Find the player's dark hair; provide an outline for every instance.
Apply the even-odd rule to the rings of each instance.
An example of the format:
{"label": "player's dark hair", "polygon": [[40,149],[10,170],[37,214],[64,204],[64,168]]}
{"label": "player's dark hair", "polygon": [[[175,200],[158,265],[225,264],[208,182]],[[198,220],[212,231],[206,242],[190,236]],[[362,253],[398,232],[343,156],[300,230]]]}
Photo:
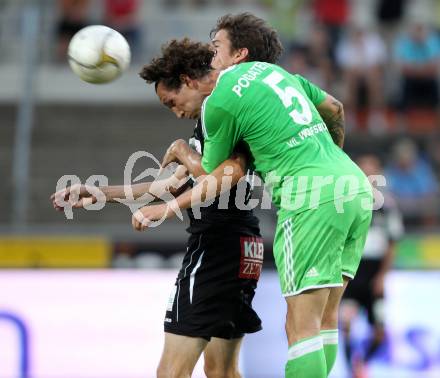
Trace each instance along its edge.
{"label": "player's dark hair", "polygon": [[212,29],[210,34],[211,38],[220,30],[227,31],[232,50],[235,51],[242,48],[247,48],[249,52],[247,61],[261,61],[271,63],[276,63],[279,59],[284,50],[281,42],[275,29],[271,27],[262,19],[250,13],[246,12],[235,15],[229,14],[225,15],[218,19],[216,26]]}
{"label": "player's dark hair", "polygon": [[156,87],[160,81],[167,89],[180,89],[183,82],[182,75],[186,75],[192,79],[199,79],[206,76],[212,70],[211,63],[214,53],[209,45],[204,43],[191,41],[188,37],[180,40],[174,39],[162,46],[162,55],[153,59],[150,64],[145,65],[139,74],[148,84],[154,83]]}

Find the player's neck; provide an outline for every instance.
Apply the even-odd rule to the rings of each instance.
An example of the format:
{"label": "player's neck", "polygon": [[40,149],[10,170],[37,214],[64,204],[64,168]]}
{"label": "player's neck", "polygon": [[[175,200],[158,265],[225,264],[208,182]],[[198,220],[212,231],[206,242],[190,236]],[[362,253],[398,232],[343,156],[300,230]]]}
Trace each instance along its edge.
{"label": "player's neck", "polygon": [[217,70],[213,70],[206,76],[199,81],[199,85],[200,91],[203,94],[207,96],[211,94],[211,93],[215,87],[217,82],[217,79],[220,73],[221,72]]}

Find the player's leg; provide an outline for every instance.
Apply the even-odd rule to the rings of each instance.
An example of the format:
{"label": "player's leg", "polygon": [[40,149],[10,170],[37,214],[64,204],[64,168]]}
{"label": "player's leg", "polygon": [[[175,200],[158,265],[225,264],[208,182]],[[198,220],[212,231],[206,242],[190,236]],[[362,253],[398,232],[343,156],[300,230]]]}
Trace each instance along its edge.
{"label": "player's leg", "polygon": [[226,339],[212,337],[204,351],[204,370],[207,378],[241,378],[239,371],[239,354],[243,338],[243,337],[228,340]]}
{"label": "player's leg", "polygon": [[178,335],[165,332],[165,343],[161,358],[157,371],[157,378],[187,378],[191,377],[194,368],[201,354],[208,343],[207,339]]}
{"label": "player's leg", "polygon": [[368,364],[368,362],[374,355],[384,342],[385,338],[385,330],[384,326],[382,322],[378,322],[373,324],[373,337],[369,345],[365,355],[365,360]]}
{"label": "player's leg", "polygon": [[322,339],[320,335],[321,321],[324,309],[327,302],[330,290],[329,288],[321,288],[323,289],[309,290],[297,295],[286,297],[287,309],[286,330],[289,344],[288,359],[286,366],[286,378],[325,378],[327,375],[327,371]]}
{"label": "player's leg", "polygon": [[366,267],[368,271],[368,287],[369,287],[367,299],[365,306],[367,312],[368,322],[373,331],[373,336],[367,348],[365,355],[365,362],[368,362],[374,355],[384,341],[385,337],[383,305],[383,295],[376,295],[373,291],[374,280],[380,269],[381,264],[381,260],[366,260]]}
{"label": "player's leg", "polygon": [[[191,235],[188,241],[188,248],[183,260],[182,265],[175,284],[169,298],[164,321],[165,341],[163,352],[157,371],[157,376],[161,378],[180,377],[190,377],[196,363],[207,344],[209,339],[209,334],[203,326],[200,330],[197,325],[206,319],[200,319],[194,320],[194,314],[198,313],[200,305],[196,307],[192,306],[190,298],[191,296],[190,274],[195,268],[203,256],[202,241],[201,235]],[[194,290],[197,295],[199,291]]]}
{"label": "player's leg", "polygon": [[[341,271],[344,278],[344,288],[334,289],[329,297],[329,302],[324,312],[322,328],[325,334],[324,339],[327,344],[326,350],[327,364],[329,373],[334,364],[336,358],[338,342],[337,332],[339,309],[342,296],[350,279],[354,278],[358,270],[371,221],[372,214],[367,205],[371,200],[371,196],[368,192],[357,196],[356,198],[346,204],[345,211],[347,215],[352,217],[351,225],[348,230],[347,237],[341,255]],[[327,343],[325,340],[327,336]]]}
{"label": "player's leg", "polygon": [[[327,371],[322,339],[320,334],[322,317],[327,302],[331,287],[343,286],[340,271],[339,251],[345,240],[345,235],[335,232],[323,216],[327,210],[319,208],[295,215],[279,222],[275,238],[274,250],[275,260],[280,278],[282,290],[287,302],[287,309],[286,330],[289,343],[288,360],[286,366],[286,377],[305,378],[323,378],[327,377]],[[336,268],[330,266],[333,262]]]}
{"label": "player's leg", "polygon": [[338,341],[338,320],[339,308],[342,297],[349,281],[349,277],[344,277],[344,283],[342,287],[331,288],[327,303],[324,310],[321,325],[321,331],[320,333],[322,337],[327,369],[327,376],[333,367],[337,357]]}
{"label": "player's leg", "polygon": [[339,324],[341,329],[345,356],[348,368],[352,371],[353,353],[354,352],[352,347],[351,334],[352,324],[359,314],[362,307],[365,307],[365,281],[362,272],[362,261],[355,279],[350,282],[344,292],[340,307],[339,313],[340,319]]}
{"label": "player's leg", "polygon": [[[380,261],[371,259],[362,259],[355,277],[348,286],[344,294],[340,308],[340,324],[344,339],[345,353],[347,363],[354,376],[358,370],[364,370],[364,362],[367,362],[370,356],[374,354],[383,339],[381,336],[383,335],[380,318],[382,319],[380,312],[374,309],[380,307],[381,301],[379,297],[377,303],[372,291],[372,286],[374,278],[380,266]],[[367,319],[369,324],[373,330],[373,338],[368,341],[368,345],[365,345],[365,351],[353,351],[350,338],[351,324],[359,314],[361,308],[367,312]]]}
{"label": "player's leg", "polygon": [[[263,242],[257,231],[243,229],[238,232],[230,232],[226,235],[213,235],[204,245],[212,254],[210,261],[216,269],[217,273],[216,280],[218,284],[219,296],[212,305],[213,321],[217,326],[211,328],[211,339],[204,353],[205,361],[205,371],[208,378],[223,377],[239,378],[239,353],[243,338],[246,333],[252,333],[261,330],[261,320],[253,308],[252,304],[263,261]],[[248,257],[249,251],[254,252]],[[212,276],[206,278],[212,280]],[[228,251],[224,251],[226,246]]]}
{"label": "player's leg", "polygon": [[345,296],[351,287],[352,283],[349,283],[348,287],[344,294],[340,307],[340,326],[342,334],[344,353],[346,360],[347,366],[352,374],[353,349],[351,339],[351,334],[352,324],[356,317],[358,316],[360,307],[358,303],[354,299],[350,298],[345,299]]}
{"label": "player's leg", "polygon": [[[350,276],[355,274],[360,259],[360,255],[348,261],[357,263],[347,266],[347,274],[342,263],[342,253],[347,247],[347,239],[355,250],[362,249],[365,241],[358,225],[360,222],[364,226],[368,220],[367,230],[371,216],[371,211],[365,211],[359,206],[363,195],[344,206],[344,213],[338,213],[333,203],[321,205],[315,210],[308,210],[282,222],[282,227],[278,227],[274,246],[275,258],[284,296],[288,298],[288,315],[286,328],[289,336],[289,360],[286,366],[286,376],[305,377],[327,377],[328,371],[321,333],[321,327],[331,290],[333,290],[325,320],[328,333],[326,339],[335,341],[335,331],[337,327],[337,311],[344,288],[342,275]],[[329,353],[329,368],[334,364],[333,354]],[[307,370],[306,365],[310,365],[312,370]],[[365,197],[372,198],[367,193]]]}

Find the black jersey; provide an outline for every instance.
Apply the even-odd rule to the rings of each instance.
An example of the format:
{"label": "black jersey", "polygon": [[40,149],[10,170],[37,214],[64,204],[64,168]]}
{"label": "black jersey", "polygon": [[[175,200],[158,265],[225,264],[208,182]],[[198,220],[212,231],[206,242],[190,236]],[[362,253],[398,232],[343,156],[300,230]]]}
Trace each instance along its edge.
{"label": "black jersey", "polygon": [[362,259],[375,260],[381,260],[388,249],[389,243],[398,241],[402,235],[404,230],[402,216],[393,197],[388,192],[382,192],[384,199],[384,203],[382,207],[374,211],[373,212],[371,224],[368,233],[362,257]]}
{"label": "black jersey", "polygon": [[[233,227],[235,231],[258,230],[259,223],[258,218],[254,215],[252,210],[240,210],[236,205],[236,200],[237,188],[233,187],[230,191],[218,196],[210,206],[200,208],[199,219],[195,218],[193,209],[189,209],[188,213],[190,220],[190,226],[187,230],[191,233],[200,233],[214,228],[218,230],[225,227],[229,228]],[[204,139],[200,120],[198,120],[193,135],[189,141],[190,146],[199,153],[203,155],[204,143]],[[244,203],[247,204],[251,198],[255,173],[249,169],[246,178],[246,191]],[[238,144],[235,151],[249,155],[249,151],[244,144]],[[227,206],[218,207],[220,203]]]}

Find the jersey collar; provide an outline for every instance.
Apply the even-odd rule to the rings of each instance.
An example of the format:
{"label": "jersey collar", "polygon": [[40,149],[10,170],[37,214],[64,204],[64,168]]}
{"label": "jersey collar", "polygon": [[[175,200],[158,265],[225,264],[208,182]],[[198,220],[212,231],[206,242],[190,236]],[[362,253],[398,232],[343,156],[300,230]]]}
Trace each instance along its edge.
{"label": "jersey collar", "polygon": [[216,86],[217,86],[221,77],[226,73],[234,69],[237,65],[236,64],[234,65],[229,67],[225,69],[220,72],[216,82]]}

